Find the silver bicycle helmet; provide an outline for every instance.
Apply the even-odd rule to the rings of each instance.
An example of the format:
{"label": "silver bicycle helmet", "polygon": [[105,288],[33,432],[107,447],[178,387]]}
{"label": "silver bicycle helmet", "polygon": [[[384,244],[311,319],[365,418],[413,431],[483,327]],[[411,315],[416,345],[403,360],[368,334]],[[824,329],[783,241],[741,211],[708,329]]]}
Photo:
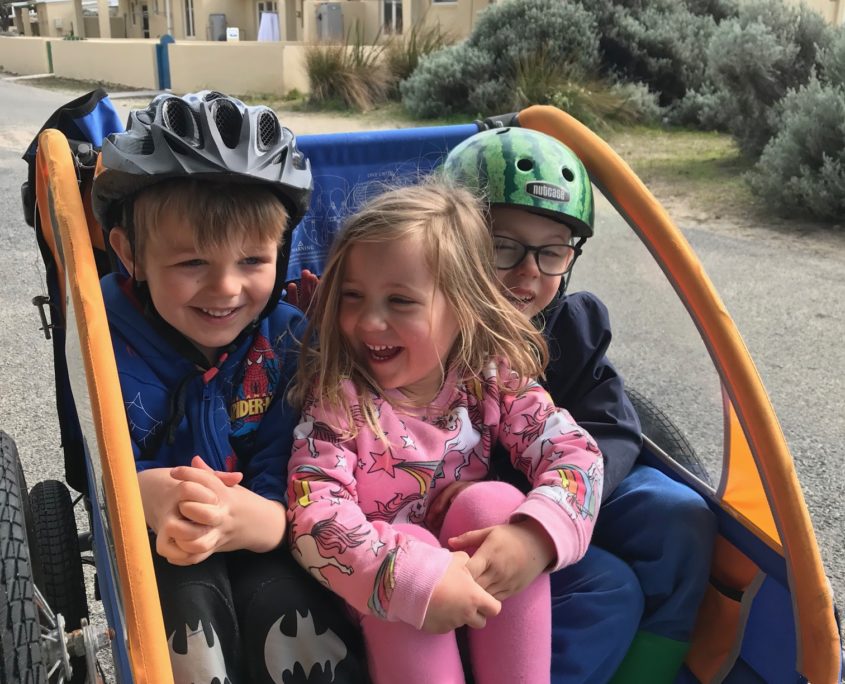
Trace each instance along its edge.
{"label": "silver bicycle helmet", "polygon": [[142,189],[172,178],[200,178],[266,185],[285,204],[289,217],[279,254],[277,270],[277,287],[270,305],[275,305],[285,281],[290,245],[290,234],[307,210],[312,189],[312,177],[309,162],[298,149],[293,133],[282,125],[275,113],[266,106],[247,106],[242,101],[215,91],[201,91],[180,97],[168,94],[158,95],[146,108],[130,111],[126,132],[108,135],[103,143],[92,191],[93,212],[105,231],[131,220],[132,199]]}

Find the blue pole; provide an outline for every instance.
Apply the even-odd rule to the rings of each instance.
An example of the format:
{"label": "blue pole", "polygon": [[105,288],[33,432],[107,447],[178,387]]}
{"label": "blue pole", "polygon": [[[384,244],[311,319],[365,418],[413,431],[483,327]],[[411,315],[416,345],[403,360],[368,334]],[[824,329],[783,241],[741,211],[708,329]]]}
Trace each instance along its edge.
{"label": "blue pole", "polygon": [[158,83],[159,89],[170,89],[171,85],[168,44],[176,42],[171,34],[166,34],[160,38],[159,44],[156,47],[157,66],[158,76]]}

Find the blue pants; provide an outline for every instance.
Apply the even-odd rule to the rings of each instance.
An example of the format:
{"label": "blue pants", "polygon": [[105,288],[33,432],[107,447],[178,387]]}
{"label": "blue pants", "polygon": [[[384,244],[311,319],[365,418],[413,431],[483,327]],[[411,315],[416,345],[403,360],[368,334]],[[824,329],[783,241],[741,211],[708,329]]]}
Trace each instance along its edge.
{"label": "blue pants", "polygon": [[638,580],[630,567],[620,559],[592,544],[582,560],[552,574],[550,578],[552,602],[552,682],[556,684],[595,683],[600,684],[608,681],[622,661],[639,626],[643,610],[643,596]]}
{"label": "blue pants", "polygon": [[678,641],[689,640],[709,576],[710,562],[716,531],[715,517],[697,493],[650,466],[637,465],[602,504],[590,549],[583,560],[552,575],[553,644],[552,681],[556,684],[580,682],[600,683],[608,681],[625,655],[635,633],[640,630]]}

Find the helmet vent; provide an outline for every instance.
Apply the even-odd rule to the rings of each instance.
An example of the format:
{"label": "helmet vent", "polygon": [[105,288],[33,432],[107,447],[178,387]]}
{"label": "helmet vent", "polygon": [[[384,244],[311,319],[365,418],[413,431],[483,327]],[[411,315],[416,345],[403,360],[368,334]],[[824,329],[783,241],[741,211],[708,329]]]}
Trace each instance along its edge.
{"label": "helmet vent", "polygon": [[121,141],[121,151],[126,155],[151,155],[155,150],[155,144],[150,136],[146,136],[142,138],[126,136]]}
{"label": "helmet vent", "polygon": [[204,95],[203,100],[206,102],[210,102],[221,98],[225,98],[225,95],[217,91],[209,91]]}
{"label": "helmet vent", "polygon": [[227,99],[220,99],[216,101],[214,111],[214,121],[224,144],[231,149],[236,148],[240,137],[240,131],[242,123],[242,117],[236,105]]}
{"label": "helmet vent", "polygon": [[575,175],[572,170],[567,167],[563,167],[561,170],[561,174],[566,181],[571,182],[575,180]]}
{"label": "helmet vent", "polygon": [[516,166],[520,171],[524,172],[528,172],[532,170],[534,166],[533,160],[526,158],[520,158],[517,162]]}
{"label": "helmet vent", "polygon": [[178,98],[173,98],[168,100],[162,105],[161,112],[162,123],[164,127],[172,132],[180,138],[194,144],[198,142],[199,136],[195,120],[192,112],[189,106],[182,100]]}
{"label": "helmet vent", "polygon": [[258,129],[257,142],[259,150],[266,151],[273,147],[278,142],[280,131],[279,121],[271,111],[262,111],[258,117]]}

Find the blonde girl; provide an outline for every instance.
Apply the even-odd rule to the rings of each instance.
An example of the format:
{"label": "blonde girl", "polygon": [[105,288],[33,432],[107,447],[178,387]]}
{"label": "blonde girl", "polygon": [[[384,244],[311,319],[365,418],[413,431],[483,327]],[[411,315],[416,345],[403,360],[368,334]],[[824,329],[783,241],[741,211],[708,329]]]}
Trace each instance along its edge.
{"label": "blonde girl", "polygon": [[[547,351],[541,335],[500,293],[492,265],[492,243],[482,210],[471,193],[438,182],[384,192],[350,219],[334,245],[318,290],[310,330],[314,345],[304,349],[292,398],[303,410],[289,466],[289,512],[292,553],[307,570],[342,597],[361,615],[371,675],[375,683],[464,682],[454,630],[466,627],[471,667],[477,683],[549,681],[550,665],[550,602],[548,572],[575,562],[584,554],[590,539],[602,488],[602,459],[595,444],[535,381],[546,364]],[[499,443],[535,487],[527,496],[502,482],[481,482],[488,475],[490,451]],[[455,497],[438,530],[423,525],[428,507],[449,484],[459,481],[479,481]]]}

